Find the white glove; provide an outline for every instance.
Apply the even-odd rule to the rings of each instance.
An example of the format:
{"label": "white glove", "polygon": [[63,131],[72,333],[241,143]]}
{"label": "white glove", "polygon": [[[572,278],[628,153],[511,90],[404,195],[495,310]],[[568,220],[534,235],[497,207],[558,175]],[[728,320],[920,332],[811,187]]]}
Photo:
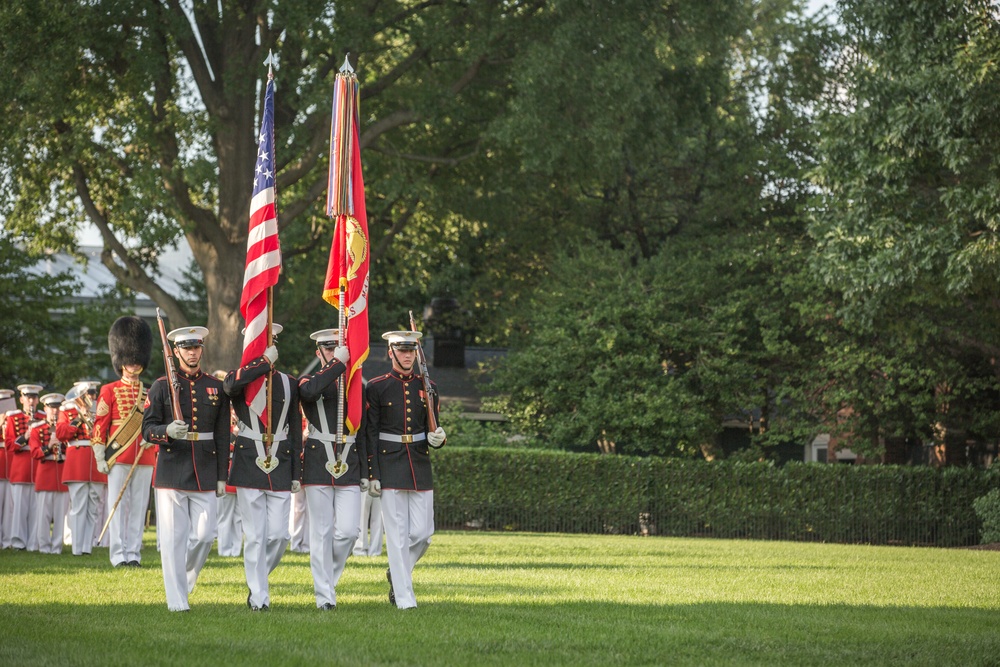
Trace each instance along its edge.
{"label": "white glove", "polygon": [[298,480],[292,480],[291,485],[291,493],[298,493],[301,489],[301,482]]}
{"label": "white glove", "polygon": [[278,352],[277,348],[273,344],[264,351],[263,355],[273,367],[274,363],[275,364],[278,358]]}
{"label": "white glove", "polygon": [[219,499],[226,495],[226,481],[220,480],[217,482],[216,495]]}
{"label": "white glove", "polygon": [[430,445],[434,447],[440,447],[446,441],[446,435],[444,430],[439,426],[436,430],[427,434],[427,438]]}
{"label": "white glove", "polygon": [[143,450],[149,449],[150,448],[154,446],[153,443],[144,440],[140,440],[140,445]]}
{"label": "white glove", "polygon": [[350,360],[350,356],[349,349],[345,346],[337,346],[334,351],[334,355],[335,359],[341,362],[346,366]]}
{"label": "white glove", "polygon": [[369,490],[370,484],[368,479],[362,478],[360,481],[360,491],[363,493],[367,493]]}
{"label": "white glove", "polygon": [[188,432],[188,426],[183,420],[176,420],[167,425],[166,430],[166,434],[169,438],[176,439],[185,439]]}
{"label": "white glove", "polygon": [[99,472],[103,474],[109,474],[109,466],[105,459],[106,447],[107,446],[98,444],[92,446],[96,462],[96,467]]}
{"label": "white glove", "polygon": [[368,491],[369,495],[373,497],[381,497],[381,485],[379,480],[375,479],[370,481],[370,485]]}

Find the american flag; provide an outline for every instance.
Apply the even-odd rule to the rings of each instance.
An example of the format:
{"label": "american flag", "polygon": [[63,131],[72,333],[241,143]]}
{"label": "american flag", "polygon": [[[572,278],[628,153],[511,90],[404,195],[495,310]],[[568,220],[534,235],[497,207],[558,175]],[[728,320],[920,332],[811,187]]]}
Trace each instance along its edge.
{"label": "american flag", "polygon": [[[274,81],[269,71],[265,94],[263,114],[260,131],[258,154],[254,174],[247,245],[247,254],[241,303],[241,312],[246,323],[241,364],[246,364],[262,355],[267,346],[268,298],[269,288],[277,283],[281,262],[275,201],[274,116]],[[260,378],[249,385],[245,394],[248,406],[254,414],[262,417],[267,406],[264,378]]]}

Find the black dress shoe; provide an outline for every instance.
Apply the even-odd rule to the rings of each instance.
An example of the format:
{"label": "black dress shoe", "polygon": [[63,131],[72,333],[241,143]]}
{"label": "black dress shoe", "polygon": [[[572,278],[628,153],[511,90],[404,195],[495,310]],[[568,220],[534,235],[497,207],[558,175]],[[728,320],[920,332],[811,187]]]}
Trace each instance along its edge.
{"label": "black dress shoe", "polygon": [[123,561],[118,563],[113,566],[114,568],[118,568],[127,567],[128,565],[127,563]]}
{"label": "black dress shoe", "polygon": [[133,560],[134,561],[129,561],[125,564],[129,567],[136,568],[140,568],[142,567],[139,561]]}
{"label": "black dress shoe", "polygon": [[391,570],[387,568],[386,573],[390,588],[389,591],[389,602],[394,605],[396,604],[391,576]]}
{"label": "black dress shoe", "polygon": [[332,611],[336,609],[336,605],[332,603],[324,603],[320,609],[326,611]]}

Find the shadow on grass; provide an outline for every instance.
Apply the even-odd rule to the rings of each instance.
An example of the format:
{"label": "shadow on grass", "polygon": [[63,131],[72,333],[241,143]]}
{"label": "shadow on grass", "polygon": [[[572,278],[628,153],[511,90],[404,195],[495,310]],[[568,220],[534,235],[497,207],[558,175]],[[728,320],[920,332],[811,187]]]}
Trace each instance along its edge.
{"label": "shadow on grass", "polygon": [[[997,665],[1000,651],[996,611],[945,607],[921,608],[832,605],[777,605],[748,602],[663,605],[573,602],[536,605],[522,597],[508,605],[487,597],[480,601],[432,601],[405,612],[350,589],[335,612],[323,612],[310,605],[276,603],[271,612],[254,614],[238,604],[195,603],[190,613],[170,613],[160,604],[118,604],[86,605],[22,602],[0,608],[5,640],[0,645],[0,664],[24,665],[41,664],[205,664],[439,664],[596,665],[621,664],[818,664]],[[278,599],[284,585],[272,591]]]}

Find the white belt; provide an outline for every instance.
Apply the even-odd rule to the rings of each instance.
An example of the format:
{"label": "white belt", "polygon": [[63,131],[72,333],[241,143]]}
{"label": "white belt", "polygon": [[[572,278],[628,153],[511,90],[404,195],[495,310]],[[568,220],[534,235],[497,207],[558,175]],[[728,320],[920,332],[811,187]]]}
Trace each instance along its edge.
{"label": "white belt", "polygon": [[67,446],[78,447],[88,447],[92,446],[91,441],[87,440],[72,440],[67,443]]}
{"label": "white belt", "polygon": [[[252,429],[248,428],[243,428],[238,432],[238,436],[257,441],[261,440],[262,434],[256,432]],[[273,442],[280,442],[287,439],[287,430],[280,433],[273,434]]]}
{"label": "white belt", "polygon": [[190,441],[205,441],[214,439],[214,432],[193,432],[189,431],[183,439]]}
{"label": "white belt", "polygon": [[[307,438],[319,440],[323,442],[339,442],[337,434],[325,433],[318,431],[311,431],[307,434]],[[356,442],[356,435],[345,435],[343,438],[345,443],[352,444]]]}
{"label": "white belt", "polygon": [[426,439],[426,433],[422,433],[399,435],[380,432],[379,435],[380,440],[384,440],[392,442],[405,443],[409,443],[422,441]]}

